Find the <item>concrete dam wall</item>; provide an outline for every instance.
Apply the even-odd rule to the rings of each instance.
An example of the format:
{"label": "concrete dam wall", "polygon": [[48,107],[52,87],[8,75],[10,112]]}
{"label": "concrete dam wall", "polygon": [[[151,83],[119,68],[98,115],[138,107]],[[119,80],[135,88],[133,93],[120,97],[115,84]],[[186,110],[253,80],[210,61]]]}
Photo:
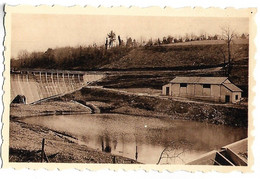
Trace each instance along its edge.
{"label": "concrete dam wall", "polygon": [[61,95],[67,93],[72,92],[79,89],[84,86],[89,84],[94,81],[100,80],[105,75],[96,74],[80,73],[48,72],[30,72],[11,72],[11,103],[17,95],[24,95],[26,99],[26,103],[29,104],[37,101],[43,99],[58,95]]}

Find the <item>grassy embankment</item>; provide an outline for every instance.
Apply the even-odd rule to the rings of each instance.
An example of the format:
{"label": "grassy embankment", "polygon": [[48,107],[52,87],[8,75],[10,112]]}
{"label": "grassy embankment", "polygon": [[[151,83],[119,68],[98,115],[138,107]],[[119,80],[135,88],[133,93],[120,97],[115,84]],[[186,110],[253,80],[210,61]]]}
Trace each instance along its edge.
{"label": "grassy embankment", "polygon": [[101,109],[101,113],[118,113],[136,115],[140,115],[157,117],[161,117],[165,116],[175,119],[190,120],[197,121],[234,126],[247,127],[248,122],[247,119],[248,119],[247,115],[248,111],[247,106],[230,106],[198,103],[177,101],[173,99],[164,98],[147,96],[140,96],[132,94],[127,94],[114,91],[110,91],[105,89],[100,89],[82,88],[82,89],[73,93],[64,96],[55,100],[60,100],[67,101],[72,99],[80,102],[84,104],[86,102],[91,102]]}

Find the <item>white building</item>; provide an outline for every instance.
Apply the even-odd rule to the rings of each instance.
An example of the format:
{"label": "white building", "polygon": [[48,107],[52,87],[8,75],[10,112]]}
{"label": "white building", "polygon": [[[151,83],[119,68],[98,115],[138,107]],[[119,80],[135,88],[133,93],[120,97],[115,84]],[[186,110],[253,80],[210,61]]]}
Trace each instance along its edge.
{"label": "white building", "polygon": [[167,84],[162,87],[162,94],[164,95],[178,97],[192,98],[196,99],[200,99],[219,102],[234,103],[239,102],[241,99],[242,90],[229,81],[227,77],[176,77]]}

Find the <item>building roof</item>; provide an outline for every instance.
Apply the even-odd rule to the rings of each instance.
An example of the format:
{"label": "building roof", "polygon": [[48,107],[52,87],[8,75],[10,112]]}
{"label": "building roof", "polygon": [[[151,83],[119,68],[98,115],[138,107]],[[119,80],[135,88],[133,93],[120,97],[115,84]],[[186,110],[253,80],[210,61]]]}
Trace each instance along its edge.
{"label": "building roof", "polygon": [[231,83],[227,83],[229,84],[223,84],[224,86],[233,92],[242,92],[242,90],[233,84]]}
{"label": "building roof", "polygon": [[175,77],[174,79],[169,82],[172,83],[182,83],[199,84],[220,84],[224,83],[227,79],[227,77]]}

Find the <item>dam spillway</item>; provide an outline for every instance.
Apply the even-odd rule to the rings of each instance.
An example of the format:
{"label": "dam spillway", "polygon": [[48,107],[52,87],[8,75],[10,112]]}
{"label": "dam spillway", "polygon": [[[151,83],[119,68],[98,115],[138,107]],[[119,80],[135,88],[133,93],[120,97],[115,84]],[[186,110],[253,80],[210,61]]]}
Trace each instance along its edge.
{"label": "dam spillway", "polygon": [[26,103],[29,104],[38,101],[42,99],[48,98],[53,96],[65,94],[79,89],[86,85],[90,84],[92,82],[100,80],[105,75],[101,74],[82,72],[60,71],[59,72],[43,71],[20,71],[18,72],[11,72],[11,102],[18,95],[24,95],[26,98]]}

